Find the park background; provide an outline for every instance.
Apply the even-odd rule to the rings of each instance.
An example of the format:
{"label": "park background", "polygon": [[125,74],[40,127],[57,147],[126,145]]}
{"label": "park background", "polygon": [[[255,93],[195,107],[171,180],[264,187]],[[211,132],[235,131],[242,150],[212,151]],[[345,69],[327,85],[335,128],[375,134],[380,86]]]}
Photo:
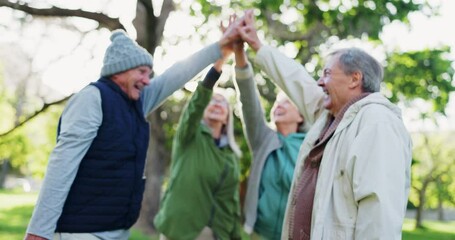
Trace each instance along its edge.
{"label": "park background", "polygon": [[[455,106],[454,89],[455,30],[453,32],[455,0],[320,0],[316,1],[274,0],[253,1],[231,0],[100,0],[96,1],[46,0],[0,0],[0,214],[0,239],[22,239],[34,205],[50,152],[55,145],[57,122],[68,98],[87,84],[98,79],[104,52],[109,43],[110,32],[121,27],[154,55],[154,74],[160,74],[174,62],[219,39],[219,23],[233,13],[241,15],[245,9],[254,8],[260,36],[265,43],[277,47],[287,55],[302,63],[315,78],[319,76],[323,58],[332,49],[349,46],[356,46],[366,50],[376,57],[385,67],[385,80],[380,91],[402,108],[406,125],[412,135],[414,143],[411,190],[407,218],[403,227],[403,239],[455,239],[455,182]],[[131,239],[154,239],[153,217],[158,209],[160,196],[167,179],[170,156],[171,141],[181,109],[204,72],[177,92],[148,118],[151,123],[151,138],[147,162],[147,185],[140,219],[135,226]],[[256,78],[266,112],[270,109],[276,94],[276,88],[262,72],[257,72]],[[238,104],[235,110],[236,119],[235,132],[244,154],[242,161],[242,182],[247,178],[251,157],[242,132]],[[233,104],[235,100],[232,79],[232,61],[225,65],[220,85],[229,89]],[[248,49],[250,61],[255,56]]]}

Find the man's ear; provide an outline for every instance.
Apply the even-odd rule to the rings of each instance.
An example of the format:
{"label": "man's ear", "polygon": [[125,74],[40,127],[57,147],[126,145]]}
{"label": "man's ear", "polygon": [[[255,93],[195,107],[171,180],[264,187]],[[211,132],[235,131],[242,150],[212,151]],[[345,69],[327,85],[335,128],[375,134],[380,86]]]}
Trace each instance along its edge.
{"label": "man's ear", "polygon": [[351,74],[352,79],[350,85],[351,88],[355,88],[363,86],[362,85],[363,74],[359,71],[356,71]]}

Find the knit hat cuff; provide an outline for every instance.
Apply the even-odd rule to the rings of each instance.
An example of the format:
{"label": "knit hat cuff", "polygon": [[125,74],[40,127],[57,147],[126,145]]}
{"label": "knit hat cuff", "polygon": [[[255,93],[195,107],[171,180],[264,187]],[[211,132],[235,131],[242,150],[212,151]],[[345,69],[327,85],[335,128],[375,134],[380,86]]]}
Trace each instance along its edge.
{"label": "knit hat cuff", "polygon": [[102,68],[101,72],[101,76],[106,77],[106,76],[110,76],[114,74],[122,72],[141,66],[147,66],[151,67],[153,66],[151,56],[149,55],[136,55],[136,56],[123,59],[122,60],[122,61],[109,64],[105,64]]}

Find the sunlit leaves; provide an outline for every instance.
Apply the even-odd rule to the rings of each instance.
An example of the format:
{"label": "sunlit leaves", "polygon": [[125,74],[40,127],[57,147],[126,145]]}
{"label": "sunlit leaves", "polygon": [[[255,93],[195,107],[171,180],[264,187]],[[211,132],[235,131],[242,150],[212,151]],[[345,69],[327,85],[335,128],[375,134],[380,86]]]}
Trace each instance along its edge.
{"label": "sunlit leaves", "polygon": [[[12,168],[13,173],[43,177],[45,168],[48,157],[51,150],[55,144],[56,138],[56,127],[59,116],[62,110],[62,106],[53,106],[36,118],[24,125],[18,128],[9,134],[0,137],[0,162],[8,160]],[[2,117],[0,119],[0,133],[3,133],[12,128],[16,122],[23,118],[25,114],[30,112],[24,110],[23,115],[18,116],[17,107],[17,98],[11,90],[0,81],[0,113]],[[28,101],[32,102],[33,97],[28,97]],[[35,105],[28,104],[28,109]],[[0,70],[0,80],[2,75]]]}
{"label": "sunlit leaves", "polygon": [[449,100],[449,93],[455,90],[455,85],[451,82],[453,81],[454,69],[450,60],[445,58],[445,53],[449,51],[448,47],[437,50],[431,50],[427,49],[419,52],[393,53],[388,58],[385,75],[385,80],[386,86],[392,93],[390,99],[396,102],[400,100],[411,100],[416,98],[420,98],[431,102],[433,106],[433,111],[444,113],[447,104]]}
{"label": "sunlit leaves", "polygon": [[[412,185],[415,191],[411,191],[410,200],[416,205],[420,204],[418,194],[425,194],[424,203],[425,207],[430,208],[436,208],[441,201],[446,206],[455,206],[455,184],[453,176],[455,176],[455,145],[453,132],[444,133],[440,132],[438,133],[421,133],[413,135],[414,148],[413,153],[414,157],[417,161],[412,167]],[[430,182],[426,186],[425,182]]]}
{"label": "sunlit leaves", "polygon": [[[237,13],[251,7],[255,8],[256,24],[258,31],[267,43],[274,46],[284,46],[289,43],[294,44],[297,51],[296,60],[309,68],[311,75],[316,76],[322,64],[322,46],[329,46],[335,38],[337,42],[343,39],[361,39],[377,45],[383,44],[379,38],[384,26],[395,21],[409,23],[408,14],[418,11],[428,15],[437,13],[437,6],[431,6],[427,1],[397,0],[356,0],[352,1],[344,0],[289,0],[285,1],[266,0],[262,1],[231,1],[227,3],[223,1],[224,7],[220,11],[230,7]],[[435,112],[443,113],[449,99],[450,92],[454,91],[453,79],[454,71],[446,54],[451,51],[447,47],[434,50],[427,49],[420,52],[384,52],[388,55],[385,66],[384,93],[394,102],[422,99],[431,103],[433,107],[431,111],[422,113],[422,116],[431,116]],[[273,101],[275,87],[265,76],[258,80],[260,93],[269,101]],[[215,14],[213,6],[206,6],[203,11],[207,15]],[[217,4],[217,1],[197,1],[202,5],[210,5]]]}

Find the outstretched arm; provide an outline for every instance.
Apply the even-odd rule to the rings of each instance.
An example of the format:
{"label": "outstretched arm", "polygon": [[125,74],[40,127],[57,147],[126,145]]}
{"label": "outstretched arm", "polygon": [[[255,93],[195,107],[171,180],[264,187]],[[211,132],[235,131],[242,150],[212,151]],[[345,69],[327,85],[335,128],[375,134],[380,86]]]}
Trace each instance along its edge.
{"label": "outstretched arm", "polygon": [[311,126],[323,111],[322,103],[324,95],[323,91],[317,84],[315,80],[310,76],[302,65],[281,53],[276,49],[262,44],[258,37],[254,23],[254,17],[251,11],[246,11],[244,19],[244,24],[237,27],[241,38],[246,41],[253,50],[257,53],[255,61],[263,71],[267,73],[277,86],[281,88],[289,97],[297,107],[300,113],[305,118],[305,125]]}
{"label": "outstretched arm", "polygon": [[213,87],[221,75],[221,72],[218,72],[214,66],[207,74],[204,80],[200,82],[196,90],[191,97],[187,105],[183,111],[178,126],[175,137],[176,141],[179,141],[183,143],[188,142],[193,140],[195,135],[199,128],[203,115],[204,111],[208,104],[211,98],[213,91]]}
{"label": "outstretched arm", "polygon": [[242,111],[243,127],[249,144],[253,151],[257,150],[264,141],[269,138],[266,136],[274,131],[269,127],[267,125],[262,106],[260,102],[257,88],[253,78],[253,71],[251,66],[248,62],[246,54],[243,47],[243,42],[238,42],[234,48],[235,59],[236,63],[235,67],[236,73],[236,82],[235,86],[237,90],[242,107]]}
{"label": "outstretched arm", "polygon": [[236,21],[230,21],[230,23],[225,30],[220,40],[200,50],[184,60],[178,62],[173,65],[162,74],[152,79],[147,87],[143,91],[141,97],[142,97],[144,114],[146,116],[161,105],[164,100],[177,90],[183,87],[185,83],[186,83],[192,79],[205,68],[219,59],[228,57],[232,52],[232,42],[238,39],[239,35],[236,27],[239,23]]}

